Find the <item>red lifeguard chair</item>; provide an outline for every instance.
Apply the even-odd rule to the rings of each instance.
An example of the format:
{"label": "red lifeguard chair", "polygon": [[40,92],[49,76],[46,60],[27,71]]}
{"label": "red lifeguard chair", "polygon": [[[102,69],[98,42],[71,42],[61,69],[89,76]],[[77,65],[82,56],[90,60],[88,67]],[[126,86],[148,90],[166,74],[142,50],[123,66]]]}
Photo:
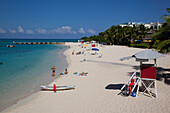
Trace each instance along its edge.
{"label": "red lifeguard chair", "polygon": [[[142,92],[151,96],[152,97],[157,97],[157,93],[156,78],[156,59],[154,59],[155,63],[153,64],[142,64],[144,63],[140,62],[140,76],[139,80],[140,80],[138,85],[139,86],[137,87],[141,86],[141,92]],[[138,93],[139,88],[138,87],[137,93]],[[153,90],[153,89],[155,89],[154,93]]]}
{"label": "red lifeguard chair", "polygon": [[[129,57],[125,57],[120,59],[121,61],[127,59],[136,58],[136,61],[140,62],[140,76],[137,76],[136,72],[138,71],[136,71],[134,72],[128,81],[121,89],[121,92],[125,87],[125,86],[130,84],[131,79],[134,79],[135,81],[134,87],[133,87],[132,91],[134,91],[135,87],[138,86],[137,91],[137,95],[139,91],[139,87],[141,87],[142,92],[150,95],[152,97],[157,97],[157,93],[156,78],[156,58],[158,58],[164,56],[164,55],[153,50],[149,49],[148,49],[146,50],[145,50]],[[154,60],[154,64],[147,64],[144,62],[148,62],[150,60]],[[154,87],[155,91],[153,93],[153,89]]]}

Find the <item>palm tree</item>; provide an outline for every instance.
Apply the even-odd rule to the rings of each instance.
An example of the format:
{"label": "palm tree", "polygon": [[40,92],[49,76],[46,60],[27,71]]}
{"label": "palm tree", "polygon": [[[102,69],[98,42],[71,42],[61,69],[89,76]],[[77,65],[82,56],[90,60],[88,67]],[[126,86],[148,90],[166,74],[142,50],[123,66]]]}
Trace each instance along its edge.
{"label": "palm tree", "polygon": [[[163,18],[165,21],[165,22],[162,27],[157,33],[153,34],[154,39],[155,41],[155,45],[154,45],[156,49],[162,53],[166,53],[170,51],[170,16],[168,15],[164,15]],[[170,8],[167,8],[167,10],[170,14]]]}
{"label": "palm tree", "polygon": [[118,25],[119,26],[111,26],[110,28],[103,32],[100,32],[97,36],[93,35],[95,36],[90,36],[89,38],[85,37],[81,38],[87,41],[94,40],[101,42],[101,41],[106,43],[109,44],[111,43],[117,45],[129,45],[131,42],[131,40],[137,40],[141,39],[146,35],[146,31],[147,31],[145,27],[141,25],[140,27],[130,27],[128,26],[122,27]]}

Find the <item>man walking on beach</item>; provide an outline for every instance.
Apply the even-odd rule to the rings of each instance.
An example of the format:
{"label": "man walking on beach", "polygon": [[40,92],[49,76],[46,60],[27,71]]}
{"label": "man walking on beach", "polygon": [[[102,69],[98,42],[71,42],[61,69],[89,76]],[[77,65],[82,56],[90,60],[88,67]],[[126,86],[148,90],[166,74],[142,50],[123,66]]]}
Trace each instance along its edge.
{"label": "man walking on beach", "polygon": [[52,76],[55,76],[55,71],[56,67],[53,65],[51,68],[52,72]]}

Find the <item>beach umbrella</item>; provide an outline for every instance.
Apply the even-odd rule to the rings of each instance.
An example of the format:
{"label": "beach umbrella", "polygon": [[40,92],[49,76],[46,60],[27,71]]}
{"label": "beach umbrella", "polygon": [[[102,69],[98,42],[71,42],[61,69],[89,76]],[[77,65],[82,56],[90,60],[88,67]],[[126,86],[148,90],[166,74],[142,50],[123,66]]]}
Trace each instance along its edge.
{"label": "beach umbrella", "polygon": [[91,43],[96,43],[96,41],[91,41]]}
{"label": "beach umbrella", "polygon": [[84,44],[84,46],[88,46],[88,44]]}
{"label": "beach umbrella", "polygon": [[91,50],[95,51],[99,51],[99,49],[97,48],[92,48]]}
{"label": "beach umbrella", "polygon": [[123,61],[121,60],[127,60],[133,58],[139,59],[150,60],[158,58],[164,56],[164,55],[155,51],[151,49],[147,49],[145,50],[140,52],[128,57],[124,57],[119,60]]}
{"label": "beach umbrella", "polygon": [[90,46],[94,47],[97,45],[93,44]]}

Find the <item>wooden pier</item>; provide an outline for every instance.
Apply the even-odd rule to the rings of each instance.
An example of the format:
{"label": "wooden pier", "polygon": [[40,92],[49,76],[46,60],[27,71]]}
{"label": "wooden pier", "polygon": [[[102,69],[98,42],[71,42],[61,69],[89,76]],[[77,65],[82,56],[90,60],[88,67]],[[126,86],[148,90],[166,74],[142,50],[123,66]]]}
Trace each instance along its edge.
{"label": "wooden pier", "polygon": [[32,44],[36,45],[37,43],[37,45],[44,44],[58,44],[56,45],[64,44],[64,42],[13,42],[13,44],[26,44],[31,45]]}

